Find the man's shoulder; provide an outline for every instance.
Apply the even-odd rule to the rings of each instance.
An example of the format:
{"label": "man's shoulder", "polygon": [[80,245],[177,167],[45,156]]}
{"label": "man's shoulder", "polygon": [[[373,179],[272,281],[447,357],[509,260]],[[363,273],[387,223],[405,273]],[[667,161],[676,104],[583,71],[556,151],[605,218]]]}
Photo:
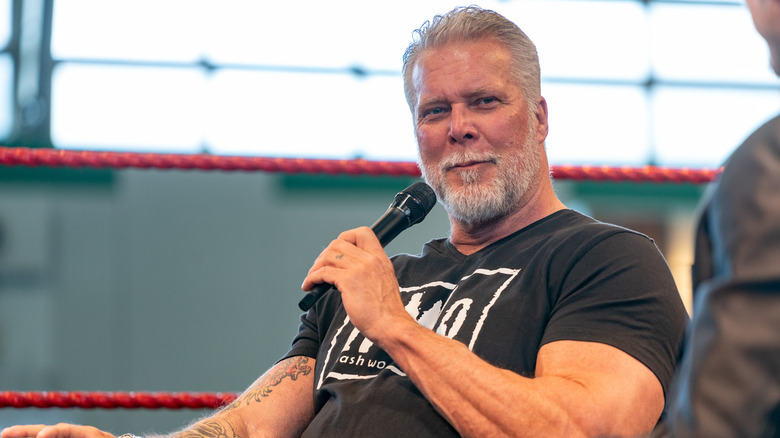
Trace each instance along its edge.
{"label": "man's shoulder", "polygon": [[557,234],[568,237],[574,236],[589,237],[605,237],[617,234],[627,234],[648,237],[637,231],[619,225],[601,221],[575,210],[568,209],[559,211],[544,219],[549,219],[539,231]]}
{"label": "man's shoulder", "polygon": [[741,145],[735,149],[724,165],[724,172],[720,179],[728,177],[730,173],[741,172],[748,172],[745,176],[755,178],[757,173],[761,173],[767,163],[771,164],[777,162],[780,158],[780,114],[764,123],[746,138]]}
{"label": "man's shoulder", "polygon": [[577,211],[568,209],[558,211],[529,226],[514,233],[485,248],[481,253],[491,257],[523,258],[530,254],[535,258],[539,255],[549,255],[538,260],[556,260],[572,258],[578,259],[583,257],[594,248],[606,242],[611,246],[632,246],[638,251],[645,251],[655,246],[651,238],[636,231],[617,225],[600,221]]}

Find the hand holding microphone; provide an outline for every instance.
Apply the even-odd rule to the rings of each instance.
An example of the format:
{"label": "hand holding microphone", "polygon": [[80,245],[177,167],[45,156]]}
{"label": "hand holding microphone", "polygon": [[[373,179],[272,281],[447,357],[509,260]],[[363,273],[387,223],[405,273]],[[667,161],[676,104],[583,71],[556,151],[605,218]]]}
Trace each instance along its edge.
{"label": "hand holding microphone", "polygon": [[[416,182],[396,195],[388,209],[371,227],[383,248],[400,233],[411,226],[422,221],[436,203],[436,195],[428,185],[422,182]],[[333,286],[329,284],[320,284],[307,293],[299,303],[299,309],[306,311],[313,306],[315,302]]]}

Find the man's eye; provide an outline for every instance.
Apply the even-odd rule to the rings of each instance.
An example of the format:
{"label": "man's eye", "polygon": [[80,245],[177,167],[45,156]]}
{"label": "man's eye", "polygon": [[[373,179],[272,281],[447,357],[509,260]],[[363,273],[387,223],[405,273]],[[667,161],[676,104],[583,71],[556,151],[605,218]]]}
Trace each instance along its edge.
{"label": "man's eye", "polygon": [[423,116],[427,116],[436,115],[440,114],[444,112],[443,108],[434,108],[424,111]]}
{"label": "man's eye", "polygon": [[490,104],[496,101],[496,98],[492,97],[484,97],[486,98],[481,98],[479,101],[480,104]]}

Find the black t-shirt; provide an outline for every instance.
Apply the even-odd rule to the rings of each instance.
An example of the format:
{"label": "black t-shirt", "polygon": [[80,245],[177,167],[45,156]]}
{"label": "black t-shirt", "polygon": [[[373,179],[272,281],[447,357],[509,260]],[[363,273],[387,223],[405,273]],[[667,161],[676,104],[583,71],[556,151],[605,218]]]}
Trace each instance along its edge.
{"label": "black t-shirt", "polygon": [[[666,391],[678,357],[687,317],[668,266],[652,240],[642,234],[600,222],[568,209],[547,217],[469,256],[459,253],[445,238],[426,243],[420,256],[400,255],[392,259],[406,309],[421,325],[467,345],[475,354],[493,365],[530,377],[534,375],[537,353],[543,344],[560,340],[594,341],[614,346],[638,359],[654,372]],[[303,316],[300,329],[286,358],[301,355],[316,358],[315,395],[317,415],[303,436],[457,436],[456,432],[433,408],[390,357],[362,335],[350,323],[337,291],[331,291]]]}

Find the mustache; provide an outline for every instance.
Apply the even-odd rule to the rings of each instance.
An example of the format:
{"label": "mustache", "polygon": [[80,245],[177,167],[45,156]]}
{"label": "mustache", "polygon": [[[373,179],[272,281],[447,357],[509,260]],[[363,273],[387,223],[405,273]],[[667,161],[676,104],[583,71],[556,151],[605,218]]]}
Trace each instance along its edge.
{"label": "mustache", "polygon": [[453,168],[479,162],[490,162],[494,164],[500,163],[501,159],[500,155],[492,152],[481,152],[470,150],[463,151],[454,153],[444,158],[438,165],[440,171],[447,172]]}

